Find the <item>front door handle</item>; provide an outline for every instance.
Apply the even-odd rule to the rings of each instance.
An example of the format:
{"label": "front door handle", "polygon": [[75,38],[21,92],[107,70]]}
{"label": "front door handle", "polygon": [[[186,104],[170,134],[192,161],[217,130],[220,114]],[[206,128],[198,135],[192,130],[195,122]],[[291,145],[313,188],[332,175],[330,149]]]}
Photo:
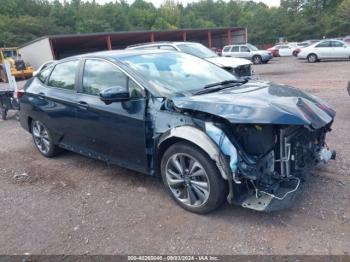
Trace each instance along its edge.
{"label": "front door handle", "polygon": [[89,104],[88,103],[83,101],[79,101],[78,103],[78,107],[81,109],[85,109],[86,110],[89,106]]}

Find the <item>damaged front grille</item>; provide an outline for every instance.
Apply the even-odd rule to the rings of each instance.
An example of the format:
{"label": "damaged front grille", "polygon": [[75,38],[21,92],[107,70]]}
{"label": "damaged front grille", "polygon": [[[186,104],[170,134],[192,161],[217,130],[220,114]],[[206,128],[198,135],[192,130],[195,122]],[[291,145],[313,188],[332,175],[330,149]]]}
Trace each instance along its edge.
{"label": "damaged front grille", "polygon": [[241,66],[240,66],[234,69],[234,72],[237,76],[242,77],[247,76],[251,76],[251,65],[243,65]]}
{"label": "damaged front grille", "polygon": [[297,176],[301,174],[309,168],[316,164],[318,160],[317,157],[317,153],[321,151],[325,144],[325,136],[326,132],[323,128],[314,131],[310,131],[303,127],[288,127],[290,128],[281,129],[279,136],[279,158],[275,161],[280,163],[279,168],[279,172],[282,177],[286,177]]}

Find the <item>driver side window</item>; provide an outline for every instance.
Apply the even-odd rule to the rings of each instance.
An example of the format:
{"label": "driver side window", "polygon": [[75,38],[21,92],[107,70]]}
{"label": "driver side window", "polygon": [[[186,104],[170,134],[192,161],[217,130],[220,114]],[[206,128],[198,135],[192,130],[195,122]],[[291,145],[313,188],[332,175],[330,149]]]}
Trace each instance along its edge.
{"label": "driver side window", "polygon": [[107,88],[119,86],[129,90],[131,97],[143,97],[143,90],[133,81],[125,74],[115,66],[112,64],[104,61],[91,59],[87,59],[85,62],[83,77],[83,93],[98,96],[101,91]]}
{"label": "driver side window", "polygon": [[241,46],[241,50],[240,48],[241,52],[250,52],[249,48],[245,46]]}

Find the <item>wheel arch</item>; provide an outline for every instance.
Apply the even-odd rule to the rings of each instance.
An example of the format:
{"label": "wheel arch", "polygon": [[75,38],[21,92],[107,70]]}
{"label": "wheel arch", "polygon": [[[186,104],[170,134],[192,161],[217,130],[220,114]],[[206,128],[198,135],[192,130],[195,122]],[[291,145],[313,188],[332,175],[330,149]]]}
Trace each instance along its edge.
{"label": "wheel arch", "polygon": [[194,145],[201,149],[215,162],[218,169],[223,179],[227,180],[228,161],[224,158],[222,153],[220,149],[214,142],[205,132],[198,128],[193,126],[189,126],[184,126],[176,127],[169,130],[165,133],[159,138],[158,147],[158,163],[160,163],[163,155],[168,148],[172,145],[178,142],[184,141]]}

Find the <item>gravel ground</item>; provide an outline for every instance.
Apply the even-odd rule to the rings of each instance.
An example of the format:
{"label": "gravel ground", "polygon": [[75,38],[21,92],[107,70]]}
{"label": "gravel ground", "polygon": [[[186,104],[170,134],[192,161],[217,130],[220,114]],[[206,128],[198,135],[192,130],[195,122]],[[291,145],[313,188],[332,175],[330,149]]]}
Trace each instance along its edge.
{"label": "gravel ground", "polygon": [[320,167],[314,171],[306,188],[294,208],[276,213],[261,213],[235,206],[226,205],[214,213],[203,216],[193,214],[185,211],[176,205],[166,193],[159,179],[147,176],[67,152],[54,159],[44,159],[34,147],[30,135],[21,129],[12,112],[9,120],[0,122],[0,254],[160,254],[341,254],[350,254],[350,139],[347,134],[350,127],[350,98],[345,89],[347,83],[350,79],[350,61],[310,64],[291,58],[279,58],[266,65],[256,66],[255,70],[262,78],[296,86],[326,99],[337,107],[338,113],[333,132],[329,136],[328,145],[338,151],[338,158],[325,167]]}

